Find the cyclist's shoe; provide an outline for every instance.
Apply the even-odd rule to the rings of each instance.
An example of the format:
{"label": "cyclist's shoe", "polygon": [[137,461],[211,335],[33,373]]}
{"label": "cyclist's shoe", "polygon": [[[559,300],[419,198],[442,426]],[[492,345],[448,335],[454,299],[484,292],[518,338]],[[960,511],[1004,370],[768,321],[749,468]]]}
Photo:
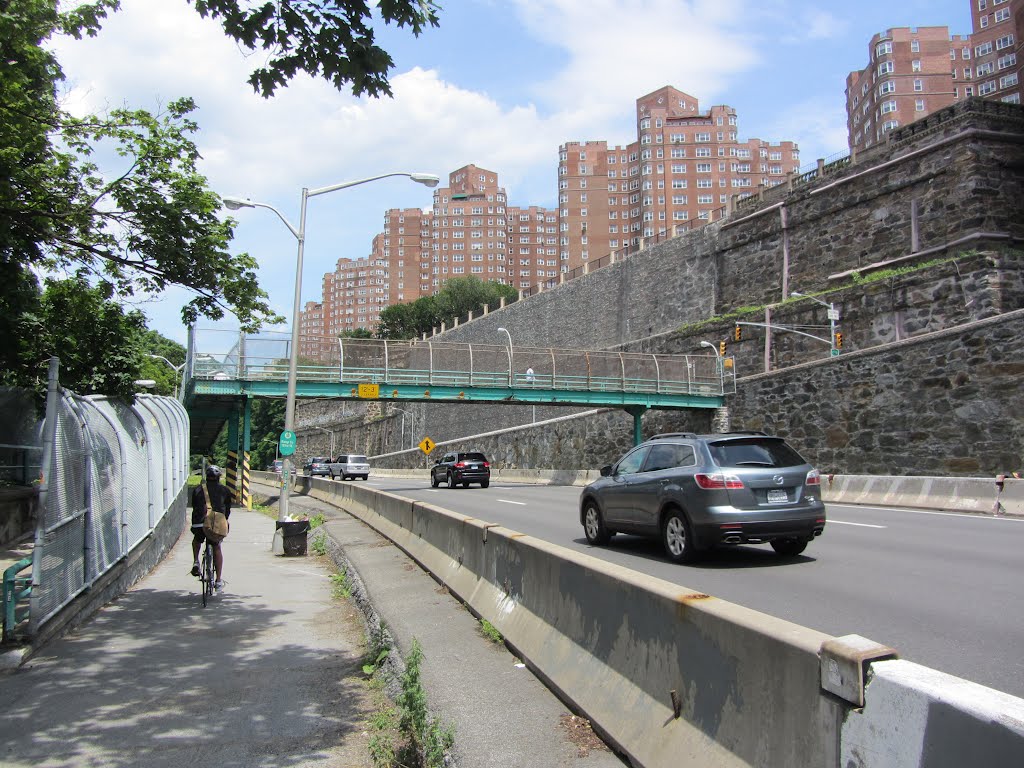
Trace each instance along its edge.
{"label": "cyclist's shoe", "polygon": [[190,575],[196,577],[200,576],[201,571],[200,570],[200,566],[198,562],[195,562],[191,568]]}
{"label": "cyclist's shoe", "polygon": [[223,591],[226,582],[223,580],[217,580],[214,584],[214,590],[218,592]]}

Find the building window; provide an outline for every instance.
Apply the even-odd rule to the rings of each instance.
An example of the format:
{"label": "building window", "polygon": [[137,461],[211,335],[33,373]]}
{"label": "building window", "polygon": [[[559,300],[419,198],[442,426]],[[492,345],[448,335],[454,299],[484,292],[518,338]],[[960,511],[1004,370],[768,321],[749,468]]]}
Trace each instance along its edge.
{"label": "building window", "polygon": [[995,80],[989,80],[979,85],[978,90],[978,96],[984,96],[995,91],[996,89],[996,84]]}
{"label": "building window", "polygon": [[923,80],[919,79],[914,79],[914,92],[923,92]]}
{"label": "building window", "polygon": [[922,67],[921,66],[921,60],[912,60],[912,71],[916,73],[921,72]]}
{"label": "building window", "polygon": [[982,56],[992,52],[993,46],[991,42],[986,42],[986,43],[976,46],[974,53],[976,57]]}
{"label": "building window", "polygon": [[[996,40],[995,46],[996,50],[1001,50],[1008,47],[1012,46],[1014,43],[1014,37],[1012,34],[1001,37]],[[991,50],[991,44],[989,44],[990,48]]]}
{"label": "building window", "polygon": [[983,29],[989,27],[989,17],[987,14],[979,17],[980,27]]}
{"label": "building window", "polygon": [[882,96],[886,94],[895,92],[896,86],[894,81],[890,80],[886,80],[879,86],[878,91],[879,96]]}
{"label": "building window", "polygon": [[881,114],[886,114],[897,110],[897,104],[895,100],[892,100],[881,103]]}
{"label": "building window", "polygon": [[1004,8],[996,11],[994,15],[994,21],[997,23],[1008,20],[1010,17],[1011,13],[1009,8]]}
{"label": "building window", "polygon": [[[994,63],[990,61],[979,65],[976,69],[977,76],[980,77],[986,76],[990,74],[994,71]],[[969,80],[969,70],[965,70],[965,77]]]}
{"label": "building window", "polygon": [[920,112],[925,111],[925,99],[915,99],[915,111]]}
{"label": "building window", "polygon": [[999,85],[1001,89],[1012,87],[1017,85],[1019,81],[1018,75],[1014,72],[1013,74],[1009,74],[1000,78]]}
{"label": "building window", "polygon": [[1016,57],[1015,52],[1007,55],[1003,56],[998,59],[997,66],[1000,71],[1014,65],[1016,62]]}
{"label": "building window", "polygon": [[892,45],[891,41],[880,42],[876,47],[876,57],[878,57],[892,53]]}
{"label": "building window", "polygon": [[920,52],[920,41],[917,39],[912,39],[911,44],[911,52]]}
{"label": "building window", "polygon": [[1006,96],[1002,97],[1001,101],[1007,103],[1020,104],[1020,93],[1013,93]]}
{"label": "building window", "polygon": [[886,61],[881,63],[878,67],[878,75],[882,76],[894,73],[894,65],[892,61]]}

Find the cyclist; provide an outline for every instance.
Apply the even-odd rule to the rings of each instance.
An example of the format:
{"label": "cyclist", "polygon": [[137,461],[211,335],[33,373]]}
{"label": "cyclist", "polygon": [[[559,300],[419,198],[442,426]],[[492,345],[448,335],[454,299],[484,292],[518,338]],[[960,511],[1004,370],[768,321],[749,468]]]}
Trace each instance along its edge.
{"label": "cyclist", "polygon": [[[200,576],[199,556],[201,547],[206,538],[203,528],[203,523],[207,510],[207,500],[201,484],[193,491],[192,502],[193,509],[191,528],[193,535],[192,545],[194,560],[190,575]],[[223,512],[226,517],[230,518],[231,491],[220,483],[222,472],[217,466],[208,465],[206,469],[206,486],[214,509]],[[223,555],[220,544],[210,541],[213,548],[214,564],[216,575],[215,589],[219,591],[224,588],[223,573]]]}

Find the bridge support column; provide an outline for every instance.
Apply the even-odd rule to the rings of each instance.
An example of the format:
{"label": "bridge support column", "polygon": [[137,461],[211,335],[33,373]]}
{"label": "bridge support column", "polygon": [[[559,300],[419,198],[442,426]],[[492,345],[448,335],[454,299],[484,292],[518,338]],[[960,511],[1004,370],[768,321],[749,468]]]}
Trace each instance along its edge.
{"label": "bridge support column", "polygon": [[238,447],[239,439],[238,418],[239,414],[236,407],[228,420],[227,455],[227,461],[225,469],[225,486],[230,490],[234,505],[240,504],[240,499],[238,492],[237,472],[238,466]]}
{"label": "bridge support column", "polygon": [[649,409],[645,406],[631,406],[624,409],[633,416],[633,438],[634,446],[643,442],[642,431],[642,416]]}
{"label": "bridge support column", "polygon": [[240,470],[238,474],[239,484],[239,503],[247,509],[252,509],[252,500],[250,488],[250,457],[251,435],[251,414],[252,398],[246,397],[244,404],[242,437]]}

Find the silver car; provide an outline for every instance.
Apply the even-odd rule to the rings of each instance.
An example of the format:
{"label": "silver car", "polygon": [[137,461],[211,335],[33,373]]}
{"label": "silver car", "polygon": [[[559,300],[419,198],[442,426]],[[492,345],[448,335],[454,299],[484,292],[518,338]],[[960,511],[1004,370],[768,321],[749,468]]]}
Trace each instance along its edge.
{"label": "silver car", "polygon": [[750,432],[707,435],[676,433],[658,435],[632,449],[615,464],[601,468],[602,477],[584,488],[580,498],[580,520],[589,543],[604,546],[618,532],[660,539],[670,560],[689,563],[714,546],[769,543],[779,555],[793,557],[803,552],[809,542],[822,533],[827,519],[820,494],[820,474],[781,438]]}

